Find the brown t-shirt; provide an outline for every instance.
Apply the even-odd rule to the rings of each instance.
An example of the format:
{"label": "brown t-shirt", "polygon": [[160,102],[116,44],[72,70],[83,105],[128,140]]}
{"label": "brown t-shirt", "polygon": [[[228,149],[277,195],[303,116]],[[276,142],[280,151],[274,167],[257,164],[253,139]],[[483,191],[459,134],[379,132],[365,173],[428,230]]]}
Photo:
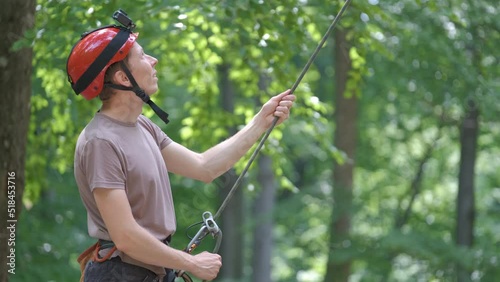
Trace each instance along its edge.
{"label": "brown t-shirt", "polygon": [[[161,241],[176,231],[175,213],[168,173],[165,163],[160,151],[172,142],[172,141],[160,128],[144,116],[140,115],[136,123],[126,123],[115,120],[98,112],[79,136],[76,147],[74,163],[74,171],[81,198],[87,210],[88,231],[90,236],[98,239],[111,240],[107,229],[97,207],[92,191],[96,188],[115,189],[121,189],[125,190],[131,207],[132,213],[137,223]],[[119,255],[124,261],[145,267],[161,275],[164,271],[163,268],[145,265],[133,259],[118,251],[115,255]]]}

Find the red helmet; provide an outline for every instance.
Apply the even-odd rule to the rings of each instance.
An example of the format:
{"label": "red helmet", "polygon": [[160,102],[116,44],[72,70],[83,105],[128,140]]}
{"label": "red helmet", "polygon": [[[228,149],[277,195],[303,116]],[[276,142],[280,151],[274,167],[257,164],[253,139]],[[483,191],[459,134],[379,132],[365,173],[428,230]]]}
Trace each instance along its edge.
{"label": "red helmet", "polygon": [[102,91],[104,83],[104,75],[109,66],[124,59],[132,47],[138,36],[138,33],[133,33],[128,29],[115,26],[108,26],[83,34],[81,39],[74,46],[68,58],[67,65],[67,72],[69,81],[76,94],[81,94],[88,100],[95,98]]}

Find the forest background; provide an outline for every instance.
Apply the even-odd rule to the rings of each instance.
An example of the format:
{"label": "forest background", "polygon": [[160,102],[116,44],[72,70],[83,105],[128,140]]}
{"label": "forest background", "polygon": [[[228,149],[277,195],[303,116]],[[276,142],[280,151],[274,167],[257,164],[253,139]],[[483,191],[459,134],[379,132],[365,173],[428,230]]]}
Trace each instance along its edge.
{"label": "forest background", "polygon": [[[221,252],[225,263],[218,281],[493,281],[500,276],[500,77],[499,59],[500,27],[498,1],[448,0],[354,0],[296,92],[298,99],[289,121],[276,128],[219,223],[225,235]],[[93,242],[86,232],[86,216],[72,173],[74,146],[79,133],[99,107],[99,101],[86,101],[72,92],[65,71],[66,58],[82,32],[112,23],[111,14],[122,7],[136,23],[140,41],[146,52],[160,59],[157,66],[160,90],[153,99],[170,114],[171,123],[166,127],[148,108],[143,111],[173,139],[199,152],[226,138],[252,117],[264,101],[292,85],[343,2],[311,0],[143,1],[5,0],[0,15],[0,23],[7,29],[5,40],[0,43],[1,84],[4,94],[0,112],[2,153],[0,159],[2,177],[0,281],[77,281],[80,275],[76,257]],[[209,185],[171,175],[178,225],[173,246],[182,250],[189,240],[183,233],[189,225],[199,221],[203,211],[215,211],[248,159],[248,155],[226,174]],[[15,274],[9,274],[7,214],[9,190],[16,189]],[[201,249],[211,250],[214,241],[206,238]]]}

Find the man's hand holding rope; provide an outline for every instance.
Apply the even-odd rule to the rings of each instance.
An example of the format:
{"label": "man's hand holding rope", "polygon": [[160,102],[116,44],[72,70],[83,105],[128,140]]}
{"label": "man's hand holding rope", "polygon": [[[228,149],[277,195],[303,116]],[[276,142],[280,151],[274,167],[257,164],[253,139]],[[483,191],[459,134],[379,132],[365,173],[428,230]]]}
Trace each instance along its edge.
{"label": "man's hand holding rope", "polygon": [[275,118],[276,117],[280,118],[277,123],[278,125],[288,118],[290,114],[290,110],[297,96],[290,94],[290,90],[287,90],[273,97],[267,102],[263,106],[260,110],[255,117],[255,121],[260,124],[264,125],[265,129],[268,129],[272,124]]}

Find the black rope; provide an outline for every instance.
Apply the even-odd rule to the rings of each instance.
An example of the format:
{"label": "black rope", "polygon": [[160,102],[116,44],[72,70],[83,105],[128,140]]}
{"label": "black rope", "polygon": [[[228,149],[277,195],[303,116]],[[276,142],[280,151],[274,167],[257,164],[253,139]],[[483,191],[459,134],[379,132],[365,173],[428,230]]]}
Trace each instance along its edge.
{"label": "black rope", "polygon": [[190,238],[188,239],[193,239],[193,236],[190,236],[188,232],[193,228],[196,226],[204,224],[203,223],[203,221],[199,221],[201,222],[197,222],[188,226],[185,231],[186,237]]}
{"label": "black rope", "polygon": [[[267,131],[252,154],[249,160],[244,169],[236,181],[217,212],[213,217],[215,221],[221,214],[226,207],[233,196],[236,190],[241,183],[243,178],[263,146],[265,142],[276,125],[279,119],[278,117],[275,117],[271,126]],[[351,1],[352,0],[346,0],[346,1],[337,15],[333,21],[312,55],[304,67],[300,74],[298,78],[293,85],[289,94],[293,94],[296,89],[303,78],[316,57],[320,50],[339,21],[342,15],[347,8]]]}

